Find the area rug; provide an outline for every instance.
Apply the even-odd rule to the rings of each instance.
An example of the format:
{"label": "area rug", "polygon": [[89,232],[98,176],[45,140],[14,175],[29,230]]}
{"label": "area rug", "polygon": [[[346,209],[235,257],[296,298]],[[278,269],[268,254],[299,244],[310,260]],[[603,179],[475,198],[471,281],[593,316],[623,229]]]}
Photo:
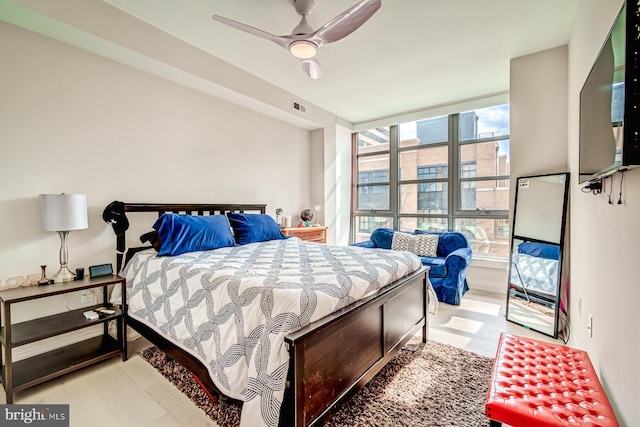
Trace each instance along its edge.
{"label": "area rug", "polygon": [[[484,415],[484,405],[487,394],[493,364],[493,360],[452,346],[431,341],[424,345],[418,340],[411,340],[367,385],[344,402],[323,425],[334,427],[374,426],[414,426],[445,427],[455,426],[468,427],[489,425]],[[236,402],[212,401],[203,391],[185,368],[167,357],[154,346],[143,351],[143,357],[221,427],[238,427],[240,420],[240,407]]]}

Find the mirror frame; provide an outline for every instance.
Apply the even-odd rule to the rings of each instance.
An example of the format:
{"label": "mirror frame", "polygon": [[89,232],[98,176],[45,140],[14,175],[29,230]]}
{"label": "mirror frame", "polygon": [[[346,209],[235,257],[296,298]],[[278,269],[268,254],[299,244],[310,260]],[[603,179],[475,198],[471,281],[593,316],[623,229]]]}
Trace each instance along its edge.
{"label": "mirror frame", "polygon": [[[568,211],[569,184],[570,176],[569,172],[524,176],[516,178],[516,189],[510,243],[509,264],[507,282],[506,309],[505,316],[506,320],[532,330],[558,339],[558,333],[560,301],[563,272],[563,264],[565,264],[565,245],[566,223]],[[564,187],[559,243],[559,252],[557,273],[558,277],[556,293],[554,299],[554,309],[552,333],[537,329],[530,325],[526,325],[515,320],[509,319],[509,305],[511,289],[511,278],[513,267],[512,259],[514,251],[514,244],[516,240],[552,244],[558,244],[555,242],[547,241],[522,235],[515,234],[518,208],[518,194],[521,180],[527,180],[552,176],[565,176]]]}

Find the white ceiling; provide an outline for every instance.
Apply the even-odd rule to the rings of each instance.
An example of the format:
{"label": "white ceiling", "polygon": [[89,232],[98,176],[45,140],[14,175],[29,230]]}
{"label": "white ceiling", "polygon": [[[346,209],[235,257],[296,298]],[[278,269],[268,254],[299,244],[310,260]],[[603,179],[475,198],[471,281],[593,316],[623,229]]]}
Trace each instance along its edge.
{"label": "white ceiling", "polygon": [[[302,72],[299,61],[285,50],[275,44],[213,21],[210,16],[217,14],[261,29],[276,35],[289,34],[299,21],[291,0],[102,0],[137,18],[285,90],[352,123],[358,123],[505,91],[509,89],[509,59],[548,49],[568,43],[578,0],[383,0],[381,9],[358,30],[344,39],[322,47],[317,56],[323,71],[322,79],[312,80]],[[357,2],[357,0],[317,0],[309,22],[316,29]]]}

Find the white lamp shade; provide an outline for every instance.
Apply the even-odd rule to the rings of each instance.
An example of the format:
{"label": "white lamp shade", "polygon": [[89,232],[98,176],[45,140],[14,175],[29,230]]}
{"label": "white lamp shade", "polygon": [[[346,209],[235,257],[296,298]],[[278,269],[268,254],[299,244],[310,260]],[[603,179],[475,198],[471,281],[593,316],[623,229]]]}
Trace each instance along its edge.
{"label": "white lamp shade", "polygon": [[43,230],[48,231],[67,231],[84,229],[88,228],[87,205],[87,199],[85,194],[66,194],[40,194],[41,220]]}

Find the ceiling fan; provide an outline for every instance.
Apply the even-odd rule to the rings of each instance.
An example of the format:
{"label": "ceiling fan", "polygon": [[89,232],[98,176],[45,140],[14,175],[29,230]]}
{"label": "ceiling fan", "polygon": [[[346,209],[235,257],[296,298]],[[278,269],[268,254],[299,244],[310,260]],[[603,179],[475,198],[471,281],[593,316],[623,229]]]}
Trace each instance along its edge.
{"label": "ceiling fan", "polygon": [[293,0],[296,12],[302,17],[301,21],[292,31],[291,35],[277,36],[267,32],[227,18],[215,14],[212,19],[253,35],[269,40],[288,50],[296,57],[300,59],[303,71],[313,79],[318,79],[321,75],[319,63],[314,57],[321,46],[340,40],[353,32],[368,20],[381,7],[381,0],[363,0],[334,18],[318,29],[314,31],[307,21],[315,2],[314,0]]}

